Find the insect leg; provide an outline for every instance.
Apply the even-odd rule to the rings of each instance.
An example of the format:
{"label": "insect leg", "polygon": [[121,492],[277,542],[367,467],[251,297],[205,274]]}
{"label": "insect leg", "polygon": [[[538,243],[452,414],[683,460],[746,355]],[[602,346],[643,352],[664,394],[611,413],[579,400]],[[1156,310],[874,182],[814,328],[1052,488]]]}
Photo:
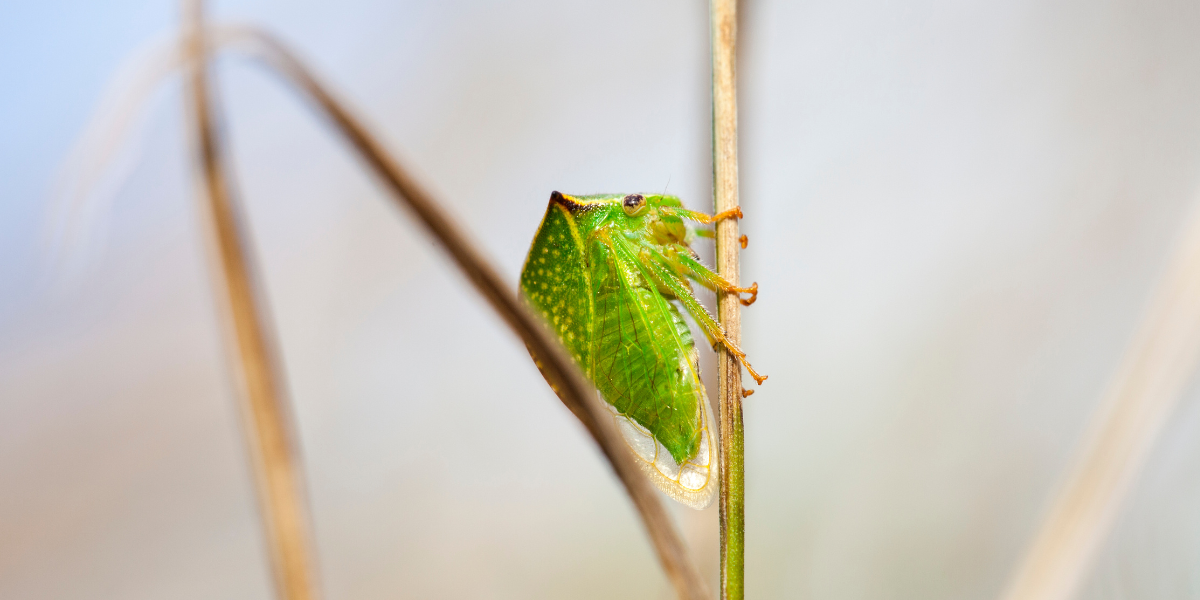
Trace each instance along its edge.
{"label": "insect leg", "polygon": [[658,211],[674,215],[697,222],[704,224],[710,224],[717,221],[732,218],[743,218],[743,214],[739,206],[729,210],[720,212],[714,215],[710,215],[700,212],[690,210],[679,207],[660,207]]}
{"label": "insect leg", "polygon": [[653,247],[643,246],[640,252],[633,247],[633,243],[618,236],[614,236],[614,249],[634,264],[648,280],[671,291],[701,327],[709,338],[722,345],[737,358],[760,386],[767,378],[756,373],[746,359],[746,354],[726,337],[724,329],[699,302],[684,283],[670,271],[666,265],[668,261],[662,253]]}
{"label": "insect leg", "polygon": [[[661,254],[663,260],[679,266],[684,273],[705,287],[711,290],[739,294],[739,298],[742,305],[749,306],[755,302],[758,291],[758,286],[755,282],[748,288],[737,287],[710,269],[694,257],[688,248],[677,245],[671,248],[675,251],[669,255]],[[748,299],[740,299],[742,293],[751,294]]]}

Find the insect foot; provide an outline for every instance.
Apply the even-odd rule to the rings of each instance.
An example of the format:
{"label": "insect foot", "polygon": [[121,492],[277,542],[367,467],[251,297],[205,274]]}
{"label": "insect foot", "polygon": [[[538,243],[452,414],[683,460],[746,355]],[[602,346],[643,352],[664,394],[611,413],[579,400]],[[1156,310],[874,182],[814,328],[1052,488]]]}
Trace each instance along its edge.
{"label": "insect foot", "polygon": [[742,249],[746,249],[748,245],[748,236],[744,234],[739,238],[739,242]]}
{"label": "insect foot", "polygon": [[747,389],[743,388],[742,393],[742,397],[745,398],[750,396],[754,394],[754,390]]}
{"label": "insect foot", "polygon": [[[734,355],[755,381],[758,385],[762,385],[768,378],[768,376],[760,375],[754,370],[746,359],[746,353],[739,348],[722,335],[717,342],[724,346],[730,353]],[[716,349],[714,344],[714,350]]]}
{"label": "insect foot", "polygon": [[739,359],[742,364],[746,369],[751,376],[755,380],[758,385],[762,385],[768,378],[768,376],[760,375],[752,369],[750,365],[745,359],[743,354]]}
{"label": "insect foot", "polygon": [[744,216],[739,206],[713,215],[712,221],[718,221],[726,219],[735,218],[739,219],[744,218]]}
{"label": "insect foot", "polygon": [[739,295],[743,293],[750,294],[750,297],[746,299],[739,298],[739,302],[744,306],[750,306],[756,301],[758,290],[758,285],[756,281],[750,288],[733,288]]}

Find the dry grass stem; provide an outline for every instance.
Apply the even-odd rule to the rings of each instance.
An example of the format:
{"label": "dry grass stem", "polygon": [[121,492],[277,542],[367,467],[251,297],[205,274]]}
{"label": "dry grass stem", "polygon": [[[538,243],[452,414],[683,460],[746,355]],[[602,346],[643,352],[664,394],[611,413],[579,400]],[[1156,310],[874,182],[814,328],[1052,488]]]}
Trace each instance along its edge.
{"label": "dry grass stem", "polygon": [[[741,364],[727,349],[721,348],[718,359],[719,444],[720,493],[719,498],[721,596],[727,600],[741,600],[744,595],[744,445],[742,415]],[[735,60],[737,19],[737,0],[711,0],[712,53],[714,210],[718,213],[738,208],[737,117]],[[736,285],[739,281],[739,236],[737,219],[725,219],[716,224],[716,262],[720,275]],[[740,345],[740,302],[737,294],[718,292],[718,316],[727,337],[733,344]]]}
{"label": "dry grass stem", "polygon": [[672,523],[655,490],[636,465],[607,410],[596,396],[593,386],[582,375],[554,337],[518,300],[515,290],[506,284],[472,239],[426,190],[406,171],[364,123],[280,43],[266,33],[247,28],[230,41],[248,42],[255,54],[299,89],[332,123],[379,178],[398,205],[411,212],[442,245],[467,278],[529,349],[564,404],[576,415],[599,446],[624,486],[642,518],[664,570],[681,599],[703,599],[709,596],[680,536]]}
{"label": "dry grass stem", "polygon": [[54,269],[60,276],[65,268],[72,268],[87,252],[87,244],[109,215],[112,201],[127,175],[133,168],[138,154],[136,144],[128,143],[129,133],[145,117],[144,105],[167,77],[178,73],[182,64],[182,49],[175,36],[149,45],[124,62],[116,75],[111,79],[83,130],[61,165],[48,199],[51,216],[48,234]]}
{"label": "dry grass stem", "polygon": [[217,107],[208,87],[207,43],[201,1],[185,2],[185,42],[189,53],[188,76],[200,194],[209,223],[211,256],[219,276],[216,287],[226,295],[219,302],[226,316],[248,440],[253,460],[263,521],[274,572],[277,596],[287,600],[309,600],[317,596],[310,544],[310,520],[291,416],[284,392],[276,345],[269,332],[266,304],[261,298],[249,255],[249,240],[221,154],[222,150],[216,133]]}
{"label": "dry grass stem", "polygon": [[1124,497],[1135,479],[1200,358],[1200,210],[1197,210],[1130,346],[1101,406],[1094,414],[1070,470],[1050,510],[1019,565],[1003,597],[1007,600],[1069,600],[1075,596],[1096,554],[1107,536]]}

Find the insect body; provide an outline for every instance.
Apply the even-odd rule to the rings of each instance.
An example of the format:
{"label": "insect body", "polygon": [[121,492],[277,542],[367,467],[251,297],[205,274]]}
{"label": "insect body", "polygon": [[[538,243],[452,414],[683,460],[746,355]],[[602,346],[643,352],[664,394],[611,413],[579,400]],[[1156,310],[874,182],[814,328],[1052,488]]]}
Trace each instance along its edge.
{"label": "insect body", "polygon": [[693,296],[690,280],[711,289],[750,295],[741,302],[748,306],[757,296],[757,284],[740,289],[703,265],[688,243],[697,232],[685,226],[684,218],[705,224],[742,215],[738,209],[713,216],[686,210],[677,197],[661,195],[607,195],[574,197],[554,192],[523,268],[520,287],[525,301],[550,324],[578,365],[595,384],[607,402],[622,433],[652,481],[674,499],[698,509],[710,504],[716,492],[716,448],[711,413],[698,369],[698,356],[691,333],[675,302],[691,314],[713,346],[721,344],[737,357],[760,385],[766,378],[755,373],[745,359],[745,354],[725,337],[723,329]]}

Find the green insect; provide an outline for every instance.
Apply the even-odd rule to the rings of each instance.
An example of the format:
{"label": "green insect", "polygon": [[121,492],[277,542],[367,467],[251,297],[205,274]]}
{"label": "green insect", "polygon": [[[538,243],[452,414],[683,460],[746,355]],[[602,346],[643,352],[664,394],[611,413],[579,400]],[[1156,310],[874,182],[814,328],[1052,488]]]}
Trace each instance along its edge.
{"label": "green insect", "polygon": [[662,195],[602,195],[573,197],[554,191],[522,271],[520,287],[524,300],[549,323],[584,373],[593,381],[608,404],[625,439],[650,479],[672,498],[697,509],[708,506],[716,495],[716,448],[711,410],[699,376],[698,355],[689,326],[685,323],[676,302],[694,318],[714,348],[720,343],[736,356],[760,385],[767,377],[758,375],[745,360],[745,354],[727,339],[721,326],[694,297],[689,279],[709,289],[750,295],[740,301],[747,306],[757,298],[757,283],[748,288],[736,287],[702,264],[689,244],[696,235],[712,237],[712,230],[687,228],[684,219],[707,225],[723,218],[741,218],[739,208],[712,216],[684,209],[678,197]]}

